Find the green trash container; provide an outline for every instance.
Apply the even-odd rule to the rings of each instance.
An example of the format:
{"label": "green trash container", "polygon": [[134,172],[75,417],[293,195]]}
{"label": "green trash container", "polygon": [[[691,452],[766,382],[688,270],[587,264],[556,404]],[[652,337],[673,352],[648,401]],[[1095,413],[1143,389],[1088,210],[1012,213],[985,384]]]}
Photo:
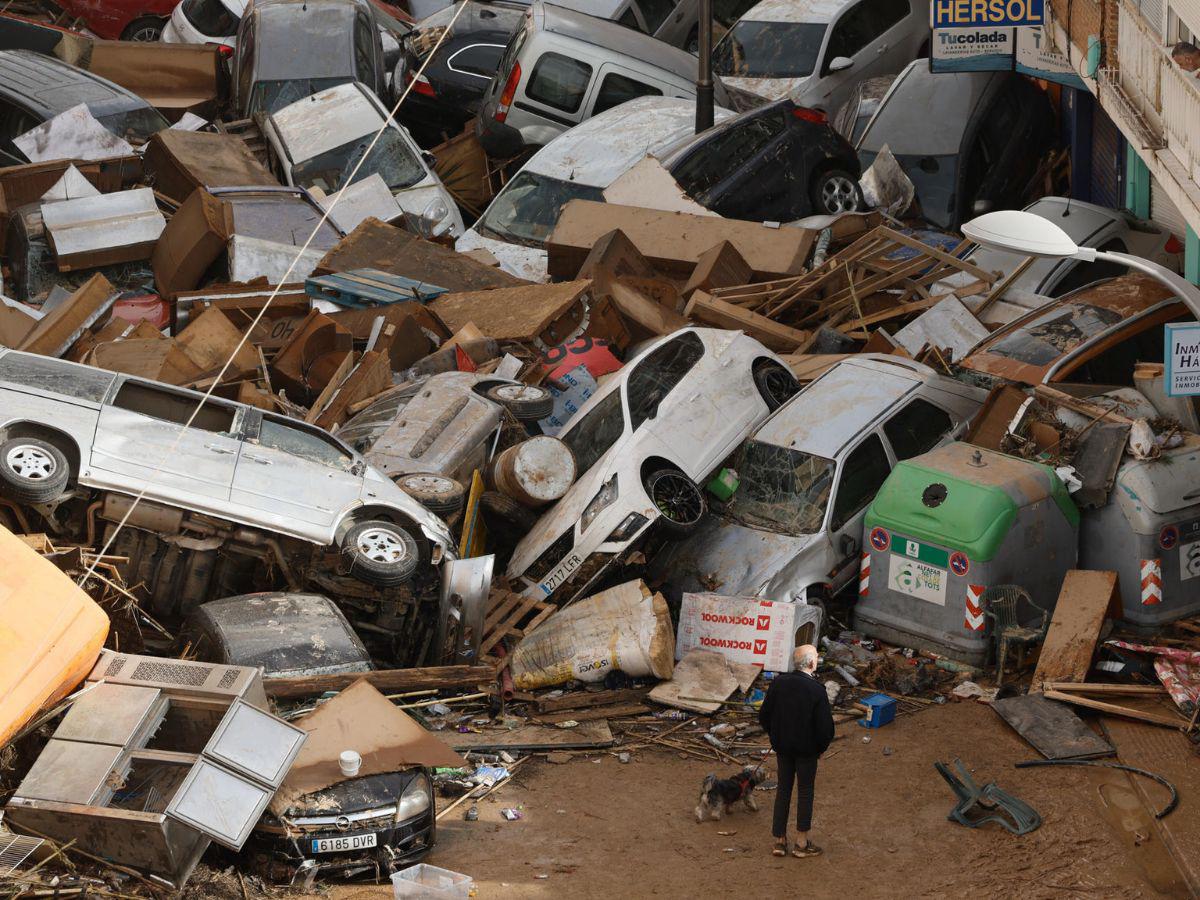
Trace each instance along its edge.
{"label": "green trash container", "polygon": [[991,632],[981,597],[988,586],[1020,584],[1040,607],[1051,610],[1067,571],[1076,565],[1080,514],[1054,471],[1046,466],[961,443],[952,443],[896,465],[865,515],[860,592],[854,615],[855,630],[891,643],[933,651],[978,667],[986,664]]}

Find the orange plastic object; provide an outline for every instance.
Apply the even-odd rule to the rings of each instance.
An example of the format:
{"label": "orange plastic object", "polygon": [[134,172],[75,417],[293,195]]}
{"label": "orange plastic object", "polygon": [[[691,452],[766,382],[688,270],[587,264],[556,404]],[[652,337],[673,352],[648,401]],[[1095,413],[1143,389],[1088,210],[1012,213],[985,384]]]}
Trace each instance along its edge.
{"label": "orange plastic object", "polygon": [[73,690],[92,669],[107,635],[109,623],[106,613],[63,572],[6,529],[0,528],[0,748],[44,707],[57,701]]}

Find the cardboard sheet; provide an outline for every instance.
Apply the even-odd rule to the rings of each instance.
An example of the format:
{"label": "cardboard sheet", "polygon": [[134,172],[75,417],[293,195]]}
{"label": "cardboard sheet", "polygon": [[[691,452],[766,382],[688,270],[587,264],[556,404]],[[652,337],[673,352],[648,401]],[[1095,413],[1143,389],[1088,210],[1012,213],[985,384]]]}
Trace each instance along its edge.
{"label": "cardboard sheet", "polygon": [[676,664],[671,680],[662,682],[649,693],[649,699],[657,703],[690,711],[708,714],[719,710],[722,703],[740,687],[739,673],[745,679],[745,669],[735,673],[730,664],[720,653],[708,650],[692,650]]}
{"label": "cardboard sheet", "polygon": [[466,760],[389,701],[366,680],[360,679],[311,713],[293,723],[305,730],[309,736],[269,808],[277,814],[285,810],[299,797],[348,780],[341,772],[338,760],[341,752],[352,749],[360,754],[362,762],[358,777],[397,771],[413,766],[436,767],[459,767],[467,765]]}

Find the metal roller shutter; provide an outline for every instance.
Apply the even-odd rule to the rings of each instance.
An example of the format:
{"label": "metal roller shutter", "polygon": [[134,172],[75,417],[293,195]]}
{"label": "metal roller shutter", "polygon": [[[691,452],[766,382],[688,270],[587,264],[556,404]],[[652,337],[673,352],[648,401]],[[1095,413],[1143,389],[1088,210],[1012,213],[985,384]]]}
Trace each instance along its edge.
{"label": "metal roller shutter", "polygon": [[1186,219],[1167,193],[1161,189],[1159,182],[1151,176],[1150,207],[1150,219],[1165,228],[1182,240],[1186,230]]}
{"label": "metal roller shutter", "polygon": [[1091,203],[1116,209],[1123,205],[1121,192],[1122,178],[1121,152],[1122,138],[1118,129],[1098,104],[1094,108],[1092,127],[1092,150]]}

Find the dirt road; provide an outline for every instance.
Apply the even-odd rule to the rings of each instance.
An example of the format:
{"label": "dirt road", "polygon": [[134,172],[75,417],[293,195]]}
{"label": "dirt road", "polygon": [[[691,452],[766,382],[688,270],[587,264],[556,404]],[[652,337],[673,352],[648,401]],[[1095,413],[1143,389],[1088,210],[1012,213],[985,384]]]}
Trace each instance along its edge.
{"label": "dirt road", "polygon": [[[1097,786],[1106,777],[1076,769],[1013,770],[1012,763],[1035,754],[984,705],[965,703],[929,708],[875,732],[846,724],[820,766],[813,838],[826,849],[823,857],[807,860],[770,857],[770,792],[762,793],[759,813],[738,812],[719,823],[696,824],[691,813],[704,774],[727,768],[666,753],[637,752],[628,765],[607,754],[556,765],[532,760],[521,767],[514,781],[480,804],[478,822],[464,822],[457,810],[445,819],[431,863],[473,875],[481,898],[772,897],[1017,896],[1024,898],[1069,896],[1150,897],[1179,895],[1179,884],[1160,872],[1167,863],[1153,834],[1127,836],[1106,821]],[[992,779],[1034,806],[1045,820],[1039,831],[1018,838],[993,826],[974,831],[946,821],[954,797],[932,766],[934,759],[952,760],[957,756],[969,764],[980,784]],[[338,900],[373,900],[391,895],[387,887],[337,889]],[[504,822],[500,808],[522,806],[522,820]],[[1145,869],[1159,870],[1155,890]]]}

